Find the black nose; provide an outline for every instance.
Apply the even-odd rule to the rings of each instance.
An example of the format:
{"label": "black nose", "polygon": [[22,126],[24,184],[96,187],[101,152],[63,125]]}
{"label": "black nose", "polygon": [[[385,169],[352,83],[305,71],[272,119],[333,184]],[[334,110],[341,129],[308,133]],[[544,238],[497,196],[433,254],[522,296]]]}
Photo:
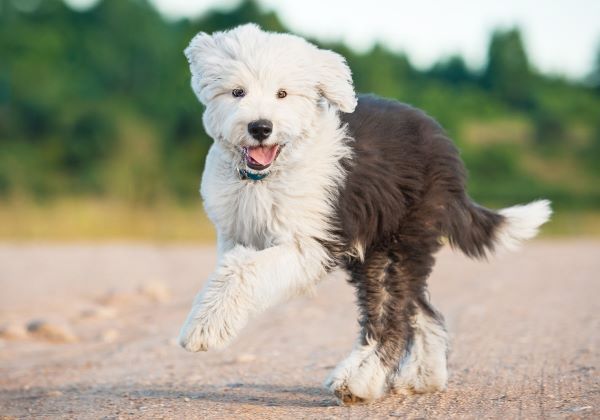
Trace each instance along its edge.
{"label": "black nose", "polygon": [[273,125],[271,121],[263,119],[253,121],[248,124],[248,131],[254,139],[259,140],[257,141],[262,141],[269,137],[272,132]]}

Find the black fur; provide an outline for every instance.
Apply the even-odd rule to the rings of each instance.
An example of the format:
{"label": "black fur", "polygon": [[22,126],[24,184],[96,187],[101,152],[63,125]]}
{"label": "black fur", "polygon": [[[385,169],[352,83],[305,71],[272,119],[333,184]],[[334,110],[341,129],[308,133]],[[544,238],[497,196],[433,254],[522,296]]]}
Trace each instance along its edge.
{"label": "black fur", "polygon": [[455,146],[436,122],[421,111],[399,102],[370,96],[360,96],[355,113],[341,114],[342,122],[347,124],[349,134],[353,139],[354,158],[345,164],[348,173],[345,185],[340,194],[337,212],[342,237],[347,245],[357,241],[367,249],[379,242],[393,240],[405,235],[420,235],[427,232],[439,238],[448,237],[451,244],[472,257],[482,257],[493,250],[494,233],[503,221],[503,217],[472,202],[466,193],[466,171]]}
{"label": "black fur", "polygon": [[[484,257],[493,247],[495,233],[504,220],[503,216],[473,203],[465,192],[466,172],[455,146],[436,122],[421,111],[401,103],[372,96],[360,96],[355,113],[340,115],[352,139],[354,157],[345,163],[347,174],[346,182],[340,192],[337,210],[338,232],[345,253],[337,253],[338,259],[350,273],[350,281],[356,287],[363,344],[375,339],[380,358],[391,374],[402,358],[410,349],[414,335],[412,319],[417,309],[442,325],[442,318],[429,304],[426,292],[426,282],[434,264],[434,254],[441,246],[444,237],[448,238],[450,244],[472,257]],[[364,257],[348,256],[358,243],[364,250]]]}

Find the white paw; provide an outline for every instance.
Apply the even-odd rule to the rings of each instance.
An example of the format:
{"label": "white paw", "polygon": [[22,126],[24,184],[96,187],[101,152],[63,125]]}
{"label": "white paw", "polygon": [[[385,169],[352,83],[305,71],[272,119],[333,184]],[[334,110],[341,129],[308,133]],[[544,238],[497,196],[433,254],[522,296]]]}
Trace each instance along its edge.
{"label": "white paw", "polygon": [[448,378],[445,352],[420,354],[416,353],[414,345],[409,353],[399,364],[397,371],[391,379],[391,383],[393,392],[399,394],[430,393],[445,390]]}
{"label": "white paw", "polygon": [[448,378],[447,363],[447,332],[441,323],[430,318],[417,311],[414,320],[415,333],[411,347],[407,355],[401,360],[391,381],[393,392],[402,394],[425,393],[445,390]]}
{"label": "white paw", "polygon": [[367,345],[365,346],[360,346],[353,351],[350,356],[340,363],[325,382],[325,386],[331,390],[339,399],[343,403],[347,404],[351,403],[364,402],[380,398],[387,392],[387,370],[382,363],[375,351],[375,345]]}
{"label": "white paw", "polygon": [[189,351],[196,352],[216,348],[224,348],[231,340],[246,324],[249,316],[256,306],[250,297],[251,293],[247,286],[253,284],[252,279],[244,279],[244,261],[237,262],[232,257],[217,269],[213,277],[209,280],[204,289],[196,298],[193,306],[180,332],[179,339],[180,345]]}
{"label": "white paw", "polygon": [[399,394],[431,393],[446,390],[448,375],[446,367],[441,365],[437,366],[432,366],[413,364],[415,361],[406,361],[404,365],[401,365],[398,371],[391,379],[392,389],[393,392]]}
{"label": "white paw", "polygon": [[179,342],[182,347],[191,352],[206,351],[209,349],[217,349],[225,347],[243,326],[245,324],[245,320],[224,317],[222,311],[217,310],[212,312],[208,311],[204,308],[195,306],[181,329],[179,336]]}

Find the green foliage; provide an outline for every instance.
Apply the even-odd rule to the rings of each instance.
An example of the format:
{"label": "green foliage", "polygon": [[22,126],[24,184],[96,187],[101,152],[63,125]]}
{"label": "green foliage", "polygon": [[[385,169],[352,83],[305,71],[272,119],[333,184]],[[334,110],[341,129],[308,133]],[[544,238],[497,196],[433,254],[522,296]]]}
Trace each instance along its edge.
{"label": "green foliage", "polygon": [[[146,0],[105,0],[83,13],[69,9],[61,0],[0,0],[0,197],[28,196],[41,199],[78,195],[99,196],[142,205],[168,200],[196,201],[198,182],[211,141],[202,130],[201,107],[189,87],[189,70],[182,51],[197,31],[210,32],[253,21],[268,30],[287,31],[274,13],[261,10],[253,0],[243,1],[236,10],[211,12],[195,20],[165,21]],[[470,190],[476,199],[502,204],[548,195],[563,206],[600,207],[599,177],[600,173],[600,56],[586,84],[538,74],[530,65],[518,29],[494,32],[490,42],[487,62],[481,72],[470,70],[460,56],[447,57],[425,71],[414,68],[406,55],[377,44],[369,51],[360,54],[341,44],[321,45],[344,54],[351,66],[357,90],[395,98],[422,108],[441,122],[463,150],[471,175]],[[511,134],[488,136],[491,140],[467,141],[461,136],[467,126],[488,124],[490,130],[511,119],[531,130],[531,141],[510,138]],[[535,168],[529,164],[532,159],[543,163]],[[557,181],[553,173],[568,174]]]}
{"label": "green foliage", "polygon": [[600,94],[600,43],[596,52],[593,68],[588,77],[587,78],[587,83],[592,87],[593,87],[596,93]]}
{"label": "green foliage", "polygon": [[461,85],[475,82],[477,80],[468,68],[462,57],[454,55],[435,64],[428,73],[429,76],[440,80],[445,83],[453,85]]}
{"label": "green foliage", "polygon": [[526,108],[532,106],[532,90],[530,85],[534,81],[519,30],[513,29],[508,31],[496,31],[492,36],[488,51],[488,60],[482,76],[482,85],[503,100],[514,106]]}

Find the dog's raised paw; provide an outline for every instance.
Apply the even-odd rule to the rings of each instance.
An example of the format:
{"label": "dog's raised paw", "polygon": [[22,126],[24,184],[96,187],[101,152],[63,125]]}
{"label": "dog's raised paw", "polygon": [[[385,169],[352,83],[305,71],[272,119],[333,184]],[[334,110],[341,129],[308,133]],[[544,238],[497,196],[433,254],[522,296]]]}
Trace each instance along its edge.
{"label": "dog's raised paw", "polygon": [[210,349],[217,349],[225,347],[233,337],[237,330],[224,319],[220,317],[211,316],[205,312],[196,313],[193,309],[190,315],[181,329],[178,341],[183,348],[191,352],[195,352],[206,351]]}
{"label": "dog's raised paw", "polygon": [[194,325],[194,320],[190,321],[187,321],[182,328],[178,339],[180,346],[189,351],[194,352],[207,351],[209,347],[209,343],[207,339],[206,334],[201,327]]}

